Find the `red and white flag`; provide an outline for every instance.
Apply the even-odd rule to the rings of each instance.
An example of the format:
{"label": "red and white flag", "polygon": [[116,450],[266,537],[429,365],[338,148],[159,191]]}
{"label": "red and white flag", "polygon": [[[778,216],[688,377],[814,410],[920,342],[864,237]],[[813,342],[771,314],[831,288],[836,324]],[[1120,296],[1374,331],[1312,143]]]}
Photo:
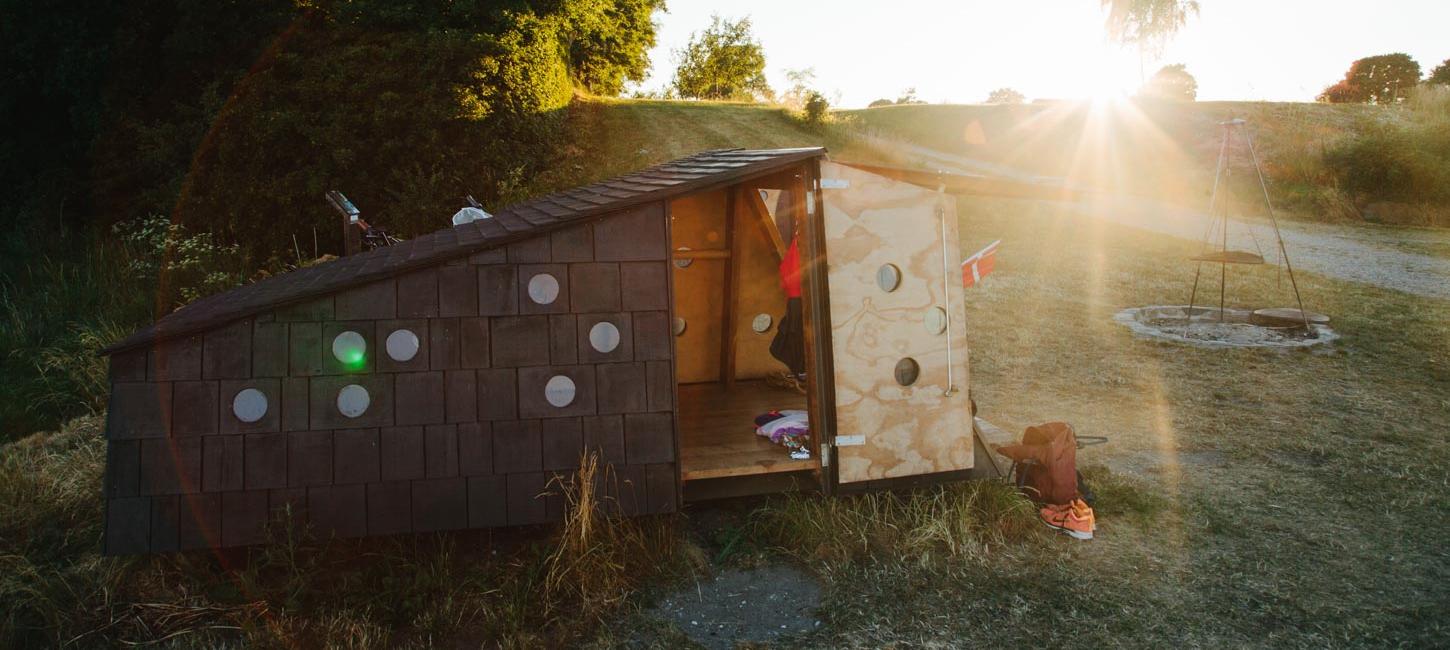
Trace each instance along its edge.
{"label": "red and white flag", "polygon": [[964,287],[970,287],[976,284],[993,271],[995,266],[995,254],[1001,240],[997,240],[964,260],[961,264]]}

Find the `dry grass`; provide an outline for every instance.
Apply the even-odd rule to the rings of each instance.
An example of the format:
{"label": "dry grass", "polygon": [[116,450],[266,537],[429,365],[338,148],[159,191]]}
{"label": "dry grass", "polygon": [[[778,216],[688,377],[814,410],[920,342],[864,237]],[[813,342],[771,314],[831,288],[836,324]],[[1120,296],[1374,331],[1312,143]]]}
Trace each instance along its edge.
{"label": "dry grass", "polygon": [[59,433],[35,435],[0,448],[0,647],[103,647],[157,642],[169,647],[316,647],[383,648],[489,644],[510,647],[556,646],[576,641],[626,605],[636,591],[698,565],[698,558],[670,518],[623,519],[598,515],[597,499],[586,487],[597,464],[591,458],[585,476],[560,484],[578,508],[563,527],[528,529],[499,536],[484,532],[321,542],[283,519],[272,526],[272,543],[252,549],[218,554],[199,552],[135,558],[100,558],[100,476],[104,455],[99,418],[83,418]]}
{"label": "dry grass", "polygon": [[[1012,431],[1047,419],[1068,419],[1083,435],[1108,435],[1112,443],[1083,451],[1080,463],[1111,466],[1111,475],[1089,475],[1099,491],[1102,528],[1098,541],[1045,552],[1040,559],[967,575],[976,593],[949,599],[950,608],[982,612],[924,636],[938,641],[981,624],[994,641],[1055,645],[1424,644],[1446,633],[1430,612],[1450,595],[1450,561],[1439,548],[1450,529],[1450,444],[1441,433],[1450,408],[1450,303],[1306,275],[1299,276],[1309,307],[1332,315],[1343,339],[1323,351],[1203,350],[1135,339],[1110,316],[1124,307],[1185,301],[1193,271],[1185,259],[1196,244],[1068,215],[1049,203],[963,200],[963,250],[971,251],[996,238],[1003,239],[997,273],[972,293],[969,310],[974,392],[985,416]],[[1267,267],[1230,275],[1230,304],[1254,306],[1292,304],[1287,283]],[[890,610],[909,613],[935,596],[929,592]],[[909,636],[916,623],[890,627]]]}
{"label": "dry grass", "polygon": [[569,481],[555,481],[555,487],[565,496],[567,514],[559,532],[557,545],[547,560],[543,585],[548,595],[544,602],[554,607],[551,618],[581,618],[601,623],[605,615],[613,613],[648,580],[654,578],[664,567],[699,566],[701,556],[680,543],[674,521],[658,518],[625,518],[609,513],[618,511],[597,489],[616,480],[607,465],[601,465],[595,452],[586,452],[581,459],[581,467]]}
{"label": "dry grass", "polygon": [[901,493],[881,492],[827,499],[812,496],[789,496],[774,500],[756,512],[748,530],[755,544],[769,544],[803,561],[825,567],[883,556],[913,558],[927,566],[942,558],[954,561],[986,561],[1038,531],[1033,506],[1003,482],[974,482]]}

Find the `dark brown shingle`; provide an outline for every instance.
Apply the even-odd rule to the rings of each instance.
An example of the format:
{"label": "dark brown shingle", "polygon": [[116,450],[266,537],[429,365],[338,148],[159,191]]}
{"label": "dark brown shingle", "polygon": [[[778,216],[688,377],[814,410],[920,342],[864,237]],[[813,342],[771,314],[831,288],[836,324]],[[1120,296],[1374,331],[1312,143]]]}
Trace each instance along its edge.
{"label": "dark brown shingle", "polygon": [[[289,306],[424,267],[519,241],[614,212],[714,186],[726,184],[825,154],[823,147],[767,150],[722,150],[708,151],[616,178],[548,195],[503,208],[490,219],[438,231],[391,246],[282,274],[196,301],[104,350],[108,354],[201,332],[280,306]],[[635,259],[628,254],[616,259]]]}

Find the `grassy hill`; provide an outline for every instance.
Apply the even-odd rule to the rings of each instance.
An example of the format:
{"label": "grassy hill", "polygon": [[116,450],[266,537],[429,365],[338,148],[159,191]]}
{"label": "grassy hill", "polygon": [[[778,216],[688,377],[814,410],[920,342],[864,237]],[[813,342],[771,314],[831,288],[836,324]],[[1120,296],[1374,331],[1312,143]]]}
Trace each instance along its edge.
{"label": "grassy hill", "polygon": [[[1423,89],[1412,102],[1397,107],[1292,103],[1123,101],[1114,103],[1056,102],[1014,106],[988,105],[905,105],[841,112],[842,120],[863,131],[1042,175],[1063,177],[1080,186],[1153,196],[1193,206],[1206,206],[1222,138],[1220,122],[1240,117],[1249,123],[1241,130],[1254,138],[1275,201],[1294,217],[1333,221],[1377,221],[1418,225],[1450,225],[1450,105],[1450,91]],[[1237,196],[1247,203],[1260,192],[1251,171],[1230,180]],[[1240,139],[1234,163],[1241,170],[1252,170],[1249,156]]]}

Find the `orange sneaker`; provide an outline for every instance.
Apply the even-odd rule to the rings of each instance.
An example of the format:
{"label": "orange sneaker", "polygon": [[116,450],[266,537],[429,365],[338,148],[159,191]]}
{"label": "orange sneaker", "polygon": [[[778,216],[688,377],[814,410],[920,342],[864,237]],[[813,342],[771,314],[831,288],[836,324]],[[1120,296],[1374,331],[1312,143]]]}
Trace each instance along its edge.
{"label": "orange sneaker", "polygon": [[1088,540],[1093,538],[1092,521],[1078,516],[1072,504],[1050,505],[1043,507],[1040,511],[1040,518],[1049,527],[1060,531],[1076,539]]}
{"label": "orange sneaker", "polygon": [[1089,506],[1081,499],[1075,499],[1069,504],[1078,518],[1087,520],[1090,525],[1090,529],[1095,532],[1096,530],[1096,523],[1093,509]]}

